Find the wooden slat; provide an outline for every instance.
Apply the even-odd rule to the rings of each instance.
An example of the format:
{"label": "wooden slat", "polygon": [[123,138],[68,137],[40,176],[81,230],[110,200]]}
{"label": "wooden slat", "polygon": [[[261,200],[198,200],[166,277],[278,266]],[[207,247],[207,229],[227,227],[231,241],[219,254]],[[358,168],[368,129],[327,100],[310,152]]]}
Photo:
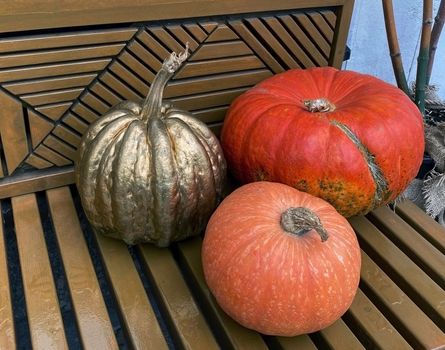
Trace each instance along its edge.
{"label": "wooden slat", "polygon": [[171,102],[178,108],[186,110],[192,110],[198,108],[203,109],[228,105],[237,97],[248,90],[250,88],[241,88],[237,89],[218,91],[213,93],[203,94],[196,95],[171,99]]}
{"label": "wooden slat", "polygon": [[84,122],[73,114],[69,113],[63,120],[65,124],[69,125],[69,126],[77,131],[82,134],[87,130],[88,126],[88,124]]}
{"label": "wooden slat", "polygon": [[117,42],[124,42],[130,39],[136,31],[138,29],[132,28],[127,28],[125,29],[116,29],[101,31],[91,31],[72,33],[66,33],[54,35],[47,35],[29,36],[18,38],[0,40],[0,52],[4,53],[9,52],[30,50],[39,49],[45,49],[63,47],[70,47],[82,45],[90,45]]}
{"label": "wooden slat", "polygon": [[223,124],[222,122],[218,123],[215,123],[208,125],[209,129],[219,138],[222,130]]}
{"label": "wooden slat", "polygon": [[44,145],[56,151],[64,156],[74,162],[77,157],[77,153],[76,149],[73,148],[57,138],[52,135],[50,135],[44,140]]}
{"label": "wooden slat", "polygon": [[271,50],[286,64],[288,69],[291,68],[300,68],[298,63],[287,51],[280,42],[269,30],[261,21],[259,18],[248,19],[249,24],[256,30],[258,36],[260,36],[263,41],[267,43],[269,50]]}
{"label": "wooden slat", "polygon": [[391,313],[399,326],[399,330],[408,341],[416,348],[435,349],[445,344],[445,335],[419,308],[377,265],[367,254],[362,251],[362,262],[361,277],[363,282],[373,295],[372,300],[378,299]]}
{"label": "wooden slat", "polygon": [[218,22],[210,22],[207,21],[203,22],[199,22],[200,26],[209,34],[213,31],[214,31],[217,26],[218,26]]}
{"label": "wooden slat", "polygon": [[101,235],[96,235],[96,239],[109,277],[112,283],[112,287],[124,321],[127,332],[130,336],[132,346],[136,349],[168,349],[166,342],[149,301],[132,259],[125,244],[117,240],[105,237]]}
{"label": "wooden slat", "polygon": [[184,47],[186,43],[188,43],[191,50],[194,51],[200,45],[195,40],[182,26],[178,25],[169,25],[167,28],[181,43]]}
{"label": "wooden slat", "polygon": [[8,171],[11,174],[24,159],[28,153],[28,145],[25,127],[23,112],[21,103],[0,91],[0,104],[1,108],[0,113],[0,130],[3,148]]}
{"label": "wooden slat", "polygon": [[321,32],[328,42],[330,45],[332,42],[334,33],[328,22],[320,13],[316,12],[309,12],[307,15],[314,23],[319,30]]}
{"label": "wooden slat", "polygon": [[3,220],[3,216],[0,211],[0,218],[2,222],[0,222],[0,349],[13,349],[15,345],[15,335],[13,314],[9,279],[7,261],[5,239],[4,241]]}
{"label": "wooden slat", "polygon": [[26,301],[26,307],[32,344],[34,349],[47,349],[51,348],[64,349],[68,348],[66,341],[63,323],[61,315],[46,245],[36,199],[34,193],[12,198],[12,205],[17,242]]}
{"label": "wooden slat", "polygon": [[282,22],[290,33],[293,35],[306,51],[309,57],[311,57],[314,62],[317,66],[324,66],[327,64],[327,60],[320,51],[314,44],[308,35],[296,22],[294,18],[289,15],[281,15],[277,16]]}
{"label": "wooden slat", "polygon": [[148,85],[129,70],[122,65],[118,62],[111,65],[110,70],[129,86],[130,86],[137,91],[142,95],[146,95],[148,93],[149,89]]}
{"label": "wooden slat", "polygon": [[234,30],[258,56],[274,73],[279,73],[284,71],[285,69],[271,54],[263,45],[253,33],[239,20],[230,21],[230,26],[232,26]]}
{"label": "wooden slat", "polygon": [[75,124],[67,120],[73,117],[72,111],[77,115],[85,120],[89,123],[96,121],[100,116],[98,113],[92,110],[81,102],[77,102],[71,109],[71,110],[63,119],[64,123],[69,125],[82,134],[88,126],[88,124],[81,122],[81,124]]}
{"label": "wooden slat", "polygon": [[82,88],[73,88],[75,89],[70,89],[47,92],[34,94],[24,95],[20,97],[32,106],[36,106],[49,104],[60,103],[77,99],[84,89]]}
{"label": "wooden slat", "polygon": [[111,323],[104,302],[99,285],[77,216],[70,192],[67,186],[47,191],[47,196],[58,243],[66,274],[82,343],[86,349],[117,349],[118,347]]}
{"label": "wooden slat", "polygon": [[70,130],[63,125],[58,125],[53,131],[54,135],[55,135],[67,142],[76,148],[80,145],[81,139],[81,137]]}
{"label": "wooden slat", "polygon": [[153,81],[155,74],[144,65],[127,51],[124,51],[119,57],[119,61],[123,63],[145,81]]}
{"label": "wooden slat", "polygon": [[211,42],[216,42],[220,41],[233,40],[239,39],[239,38],[235,32],[230,29],[227,25],[223,24],[222,24],[218,26],[218,28],[213,31],[206,41],[206,42],[210,43]]}
{"label": "wooden slat", "polygon": [[162,66],[162,61],[150,52],[144,47],[139,43],[136,41],[132,41],[126,48],[130,51],[143,62],[154,72],[155,72],[159,71]]}
{"label": "wooden slat", "polygon": [[222,106],[224,107],[219,107],[206,109],[192,112],[197,118],[206,123],[213,123],[221,121],[223,121],[228,109],[228,106]]}
{"label": "wooden slat", "polygon": [[101,71],[108,65],[111,60],[109,59],[97,59],[97,60],[73,62],[38,66],[0,70],[0,82],[12,81],[36,78],[43,78],[64,75],[95,72]]}
{"label": "wooden slat", "polygon": [[359,289],[351,306],[348,311],[354,320],[354,326],[360,328],[372,342],[374,344],[379,348],[384,349],[413,349],[410,345],[372,303],[364,293]]}
{"label": "wooden slat", "polygon": [[268,77],[272,76],[272,74],[269,70],[261,69],[262,70],[249,71],[237,73],[231,73],[193,79],[189,79],[182,81],[174,81],[169,83],[164,91],[165,98],[170,98],[174,97],[208,92],[247,86],[251,86]]}
{"label": "wooden slat", "polygon": [[35,149],[35,153],[41,157],[49,161],[58,166],[70,165],[72,162],[68,159],[59,154],[42,144],[41,144]]}
{"label": "wooden slat", "polygon": [[250,55],[254,52],[242,41],[231,41],[229,42],[222,42],[207,44],[203,45],[189,60],[191,62],[195,61],[212,59],[219,58]]}
{"label": "wooden slat", "polygon": [[326,342],[332,349],[336,349],[340,350],[344,349],[353,350],[364,350],[365,348],[360,342],[354,334],[348,327],[342,319],[338,319],[335,323],[328,327],[320,331],[320,334]]}
{"label": "wooden slat", "polygon": [[103,84],[99,81],[90,86],[90,90],[93,91],[93,92],[104,100],[107,101],[110,106],[113,106],[120,102],[121,102],[121,98],[114,93]]}
{"label": "wooden slat", "polygon": [[51,131],[54,127],[53,123],[41,117],[34,112],[28,109],[28,117],[31,137],[32,145],[35,149],[38,145]]}
{"label": "wooden slat", "polygon": [[331,49],[330,45],[327,41],[321,34],[319,30],[310,20],[305,14],[301,13],[302,14],[297,14],[293,15],[299,25],[309,34],[311,38],[321,50],[321,51],[327,59],[330,54]]}
{"label": "wooden slat", "polygon": [[336,25],[337,16],[336,16],[335,12],[331,11],[320,11],[319,13],[324,17],[330,26],[333,30],[335,29]]}
{"label": "wooden slat", "polygon": [[224,339],[225,343],[223,347],[237,349],[250,348],[258,350],[267,349],[266,345],[259,334],[241,326],[228,316],[217,304],[206,284],[202,268],[201,254],[202,239],[198,237],[179,243],[178,248],[181,259],[181,265],[187,269],[187,278],[190,282],[194,291],[199,299],[200,304],[204,307],[203,312],[210,317],[212,322],[216,328],[224,333]]}
{"label": "wooden slat", "polygon": [[155,286],[159,295],[162,300],[174,326],[178,339],[186,349],[220,349],[208,326],[201,312],[197,306],[169,250],[165,249],[160,249],[150,245],[140,245],[139,248],[143,257],[145,267],[154,281]]}
{"label": "wooden slat", "polygon": [[277,337],[277,340],[279,345],[281,349],[286,350],[293,350],[297,349],[302,350],[317,350],[317,348],[308,335],[299,335],[301,336],[293,337]]}
{"label": "wooden slat", "polygon": [[400,217],[395,215],[393,211],[386,207],[379,207],[370,214],[371,221],[385,233],[400,248],[427,273],[445,290],[445,255],[443,254],[420,235]]}
{"label": "wooden slat", "polygon": [[299,62],[301,62],[303,67],[306,68],[311,67],[315,65],[311,59],[299,45],[290,35],[284,27],[278,20],[275,16],[270,18],[266,18],[267,23],[276,36],[278,37],[286,43],[286,47],[293,55]]}
{"label": "wooden slat", "polygon": [[143,31],[137,35],[137,39],[145,45],[145,47],[149,48],[157,57],[159,59],[162,61],[166,58],[168,58],[170,54],[170,52],[163,47],[153,36],[146,31]]}
{"label": "wooden slat", "polygon": [[165,28],[157,27],[152,27],[148,28],[149,32],[153,35],[168,48],[170,52],[176,52],[178,53],[183,51],[184,50],[184,46],[180,43],[172,36],[167,32]]}
{"label": "wooden slat", "polygon": [[157,21],[161,19],[178,19],[261,12],[285,10],[297,8],[305,8],[343,6],[346,0],[277,0],[272,2],[268,0],[247,0],[243,1],[227,0],[219,2],[211,1],[201,1],[195,6],[191,6],[196,3],[185,2],[181,0],[166,0],[146,2],[135,2],[130,4],[123,0],[108,2],[100,2],[92,4],[86,0],[81,0],[74,2],[66,2],[63,7],[57,8],[46,0],[34,0],[33,5],[40,10],[30,11],[28,2],[7,2],[0,10],[0,26],[1,32],[6,32],[44,28],[71,27],[94,24],[127,23],[133,23],[151,21]]}
{"label": "wooden slat", "polygon": [[141,99],[142,95],[137,94],[126,85],[119,80],[108,72],[107,72],[100,77],[101,81],[120,95],[125,99],[128,100],[133,101],[137,101]]}
{"label": "wooden slat", "polygon": [[45,51],[38,51],[7,55],[0,55],[0,68],[8,68],[22,66],[70,61],[115,56],[121,51],[125,44],[114,44],[112,45],[105,45],[65,49]]}
{"label": "wooden slat", "polygon": [[89,92],[88,92],[84,95],[83,95],[81,99],[83,103],[101,115],[105,113],[110,109],[110,105],[102,101],[91,93]]}
{"label": "wooden slat", "polygon": [[445,309],[441,306],[445,298],[445,291],[441,288],[419,267],[410,259],[392,242],[368,220],[360,216],[349,218],[350,222],[357,234],[363,250],[375,261],[392,280],[402,287],[403,291],[437,324],[445,325]]}
{"label": "wooden slat", "polygon": [[184,26],[187,30],[197,41],[198,42],[203,42],[208,36],[208,35],[198,24],[192,23],[188,23],[190,24],[184,24]]}
{"label": "wooden slat", "polygon": [[33,153],[26,158],[25,163],[34,167],[37,169],[45,169],[53,166],[55,165],[42,158]]}
{"label": "wooden slat", "polygon": [[95,74],[83,74],[79,75],[64,77],[32,80],[30,81],[7,84],[3,85],[7,90],[14,94],[19,95],[42,92],[47,91],[64,89],[78,87],[84,87],[93,81],[96,76]]}
{"label": "wooden slat", "polygon": [[429,216],[412,202],[407,200],[406,200],[396,206],[395,210],[398,215],[403,218],[404,221],[408,223],[418,232],[426,239],[444,254],[445,254],[445,228]]}
{"label": "wooden slat", "polygon": [[233,72],[251,69],[255,69],[264,68],[264,64],[255,56],[245,56],[241,57],[225,58],[211,60],[192,62],[187,64],[175,75],[175,79],[195,77],[212,74],[217,74]]}
{"label": "wooden slat", "polygon": [[66,102],[68,103],[62,103],[51,105],[39,107],[36,108],[36,110],[50,118],[55,121],[59,120],[62,116],[69,108],[72,104],[71,102]]}

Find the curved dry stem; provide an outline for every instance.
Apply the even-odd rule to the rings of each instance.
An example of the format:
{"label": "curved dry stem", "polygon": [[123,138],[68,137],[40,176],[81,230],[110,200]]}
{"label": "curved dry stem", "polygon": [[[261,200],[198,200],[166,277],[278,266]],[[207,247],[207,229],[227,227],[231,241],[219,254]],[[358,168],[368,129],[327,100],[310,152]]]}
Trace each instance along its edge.
{"label": "curved dry stem", "polygon": [[429,83],[431,77],[434,61],[435,55],[438,43],[445,21],[445,0],[441,0],[434,23],[431,34],[428,63],[426,77],[426,84],[430,84]]}

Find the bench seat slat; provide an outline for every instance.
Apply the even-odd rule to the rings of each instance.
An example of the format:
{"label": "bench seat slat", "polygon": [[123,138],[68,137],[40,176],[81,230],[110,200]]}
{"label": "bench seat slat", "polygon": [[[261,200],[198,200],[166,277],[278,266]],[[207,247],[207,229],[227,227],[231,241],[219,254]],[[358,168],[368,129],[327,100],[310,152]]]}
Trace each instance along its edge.
{"label": "bench seat slat", "polygon": [[[3,225],[0,221],[0,349],[10,349],[14,348],[15,340],[15,334],[13,318],[13,312],[12,308],[10,286],[7,265],[6,249],[4,237]],[[0,214],[0,219],[3,219],[1,212]]]}
{"label": "bench seat slat", "polygon": [[349,221],[356,232],[363,249],[388,275],[392,280],[398,284],[407,295],[438,325],[445,325],[445,310],[442,306],[445,299],[445,291],[438,285],[418,266],[407,256],[390,240],[367,219],[361,216],[357,216],[349,219]]}
{"label": "bench seat slat", "polygon": [[53,277],[39,213],[35,193],[12,198],[12,205],[14,216],[14,221],[23,280],[27,312],[32,345],[34,349],[46,349],[51,348],[64,349],[68,348]]}
{"label": "bench seat slat", "polygon": [[420,235],[408,224],[387,207],[379,207],[370,214],[371,221],[378,227],[382,228],[382,231],[402,249],[412,260],[417,262],[442,288],[445,288],[445,255],[443,254]]}
{"label": "bench seat slat", "polygon": [[147,244],[138,246],[142,255],[144,263],[149,275],[153,280],[157,291],[161,299],[170,318],[170,322],[176,331],[176,335],[182,346],[188,349],[220,349],[200,310],[196,304],[191,293],[186,284],[177,265],[176,264],[170,250],[166,249],[160,249],[151,245]]}
{"label": "bench seat slat", "polygon": [[299,335],[301,336],[293,337],[277,337],[277,341],[280,347],[284,350],[292,350],[296,349],[303,350],[317,350],[317,348],[308,335]]}
{"label": "bench seat slat", "polygon": [[266,345],[259,334],[243,327],[230,318],[218,305],[212,295],[205,282],[201,260],[201,251],[202,241],[200,237],[197,237],[178,244],[181,261],[188,272],[187,279],[192,282],[192,287],[197,294],[202,305],[205,307],[204,312],[211,317],[216,326],[224,332],[226,339],[232,348],[241,349],[251,347],[257,350],[267,349]]}
{"label": "bench seat slat", "polygon": [[403,335],[418,347],[429,349],[437,348],[441,345],[445,344],[445,335],[419,308],[371,259],[367,254],[362,251],[362,267],[361,276],[363,282],[366,286],[385,306],[394,316],[404,330]]}
{"label": "bench seat slat", "polygon": [[87,349],[117,349],[118,346],[94,269],[92,262],[81,228],[68,186],[47,191],[47,195],[56,235],[65,269],[75,312],[83,346]]}
{"label": "bench seat slat", "polygon": [[396,212],[403,220],[409,224],[432,244],[444,254],[445,254],[445,232],[444,227],[437,222],[429,216],[412,202],[407,200],[399,204],[395,208]]}
{"label": "bench seat slat", "polygon": [[353,350],[364,350],[364,347],[357,338],[351,330],[345,323],[342,319],[339,319],[330,326],[320,331],[320,333],[324,340],[327,342],[331,349],[336,349],[340,350],[344,349]]}
{"label": "bench seat slat", "polygon": [[399,333],[362,291],[359,289],[348,312],[353,318],[355,322],[355,326],[360,328],[372,342],[372,343],[377,345],[378,348],[385,349],[399,350],[412,348],[408,343]]}
{"label": "bench seat slat", "polygon": [[111,281],[112,287],[124,322],[131,340],[132,344],[135,349],[153,349],[160,350],[169,348],[163,335],[142,283],[126,245],[120,241],[100,235],[96,235],[97,242],[108,274]]}

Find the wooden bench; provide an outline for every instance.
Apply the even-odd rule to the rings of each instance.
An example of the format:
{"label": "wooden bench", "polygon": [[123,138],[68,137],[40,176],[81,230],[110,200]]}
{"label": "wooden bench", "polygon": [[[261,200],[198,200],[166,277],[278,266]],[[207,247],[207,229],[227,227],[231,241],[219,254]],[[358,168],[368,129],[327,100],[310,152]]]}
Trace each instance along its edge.
{"label": "wooden bench", "polygon": [[142,99],[164,56],[189,42],[193,56],[167,88],[166,95],[178,106],[192,111],[218,134],[228,105],[237,96],[262,79],[290,68],[329,65],[341,67],[354,0],[185,0],[138,1],[131,5],[123,0],[104,2],[79,1],[58,3],[45,0],[8,2],[0,8],[0,196],[2,224],[0,228],[0,349],[185,349],[406,349],[445,349],[445,230],[408,201],[394,211],[383,207],[366,216],[352,218],[351,222],[358,235],[362,249],[363,263],[360,288],[353,304],[341,320],[321,332],[292,338],[265,336],[242,327],[226,316],[216,304],[205,284],[200,260],[201,236],[174,245],[168,249],[158,249],[148,245],[129,247],[121,242],[95,235],[85,218],[73,180],[73,162],[80,139],[89,124],[122,99]]}
{"label": "wooden bench", "polygon": [[160,349],[164,348],[215,349],[394,349],[445,349],[445,230],[410,202],[402,203],[395,212],[385,206],[364,217],[354,217],[350,221],[358,235],[362,249],[362,268],[360,288],[352,306],[341,319],[328,328],[317,333],[291,338],[265,336],[244,328],[225,315],[215,302],[204,281],[200,258],[201,236],[174,245],[168,249],[160,249],[147,245],[129,247],[119,241],[95,235],[85,218],[75,186],[71,185],[3,199],[2,204],[3,233],[0,242],[0,348],[43,349],[83,348],[88,349]]}

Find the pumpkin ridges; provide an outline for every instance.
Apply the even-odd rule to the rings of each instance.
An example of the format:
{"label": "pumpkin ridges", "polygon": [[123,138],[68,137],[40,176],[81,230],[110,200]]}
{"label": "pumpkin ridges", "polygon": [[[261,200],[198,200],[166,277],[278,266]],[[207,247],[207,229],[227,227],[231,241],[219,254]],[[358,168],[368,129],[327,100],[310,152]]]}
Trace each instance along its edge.
{"label": "pumpkin ridges", "polygon": [[126,125],[135,118],[129,117],[122,117],[112,121],[111,123],[107,125],[98,133],[94,139],[88,141],[87,146],[85,149],[83,157],[79,159],[78,170],[78,186],[82,194],[81,197],[85,203],[84,205],[90,207],[91,213],[91,217],[97,217],[97,212],[95,207],[91,204],[96,195],[96,184],[99,167],[83,166],[83,164],[100,163],[101,158],[109,143],[104,142],[108,137],[109,132],[115,135],[119,135],[124,129]]}
{"label": "pumpkin ridges", "polygon": [[[125,133],[121,133],[111,141],[104,153],[105,154],[102,158],[98,170],[96,180],[96,186],[95,190],[96,196],[93,204],[97,213],[97,216],[102,220],[100,224],[104,229],[113,227],[114,215],[113,211],[111,207],[112,201],[110,192],[104,189],[111,188],[113,181],[112,172],[113,162],[116,151],[119,152],[119,148],[122,146],[121,141]],[[95,217],[96,226],[98,226],[97,220]],[[110,235],[110,231],[105,234]]]}
{"label": "pumpkin ridges", "polygon": [[[137,213],[140,212],[148,213],[147,197],[145,194],[148,189],[146,175],[144,181],[136,181],[138,175],[135,169],[136,164],[141,160],[146,164],[148,159],[139,159],[147,157],[147,153],[141,153],[137,152],[137,147],[140,139],[145,139],[146,135],[144,123],[136,118],[126,129],[123,137],[120,142],[120,146],[117,152],[112,165],[113,170],[111,175],[113,182],[111,188],[111,196],[113,225],[119,232],[118,236],[126,237],[126,244],[133,244],[137,242],[137,236],[144,232],[146,217]],[[138,191],[132,191],[136,183],[140,186],[146,185],[146,188],[138,188]]]}
{"label": "pumpkin ridges", "polygon": [[[214,177],[209,156],[205,147],[189,126],[181,120],[166,119],[166,125],[171,136],[174,141],[175,157],[176,163],[179,165],[178,161],[182,163],[185,161],[190,163],[193,170],[191,181],[196,187],[192,189],[200,193],[207,190],[208,194],[204,199],[199,196],[196,199],[196,206],[192,207],[188,201],[189,193],[183,191],[190,186],[182,181],[187,179],[184,174],[178,174],[179,194],[180,194],[179,207],[186,209],[181,211],[177,220],[177,231],[186,236],[193,233],[195,227],[202,227],[205,223],[216,204],[217,197]],[[182,223],[187,220],[192,222],[186,229]],[[187,208],[192,209],[189,213]],[[190,151],[186,154],[184,150]],[[198,214],[198,207],[201,209]]]}
{"label": "pumpkin ridges", "polygon": [[[219,143],[213,134],[204,123],[192,116],[176,114],[174,110],[167,113],[167,119],[177,119],[181,120],[188,125],[188,127],[192,129],[195,135],[204,147],[212,165],[211,169],[213,174],[216,192],[221,196],[225,182],[225,175],[226,163],[224,157],[221,156],[223,152]],[[221,173],[221,169],[225,170]]]}
{"label": "pumpkin ridges", "polygon": [[154,201],[154,222],[156,228],[162,228],[162,232],[155,232],[154,235],[158,245],[162,247],[167,246],[174,234],[176,214],[176,209],[178,205],[178,181],[174,159],[171,140],[166,126],[162,120],[158,118],[150,118],[148,121],[148,137],[151,141],[153,178],[156,179],[156,185],[152,186],[152,190]]}

